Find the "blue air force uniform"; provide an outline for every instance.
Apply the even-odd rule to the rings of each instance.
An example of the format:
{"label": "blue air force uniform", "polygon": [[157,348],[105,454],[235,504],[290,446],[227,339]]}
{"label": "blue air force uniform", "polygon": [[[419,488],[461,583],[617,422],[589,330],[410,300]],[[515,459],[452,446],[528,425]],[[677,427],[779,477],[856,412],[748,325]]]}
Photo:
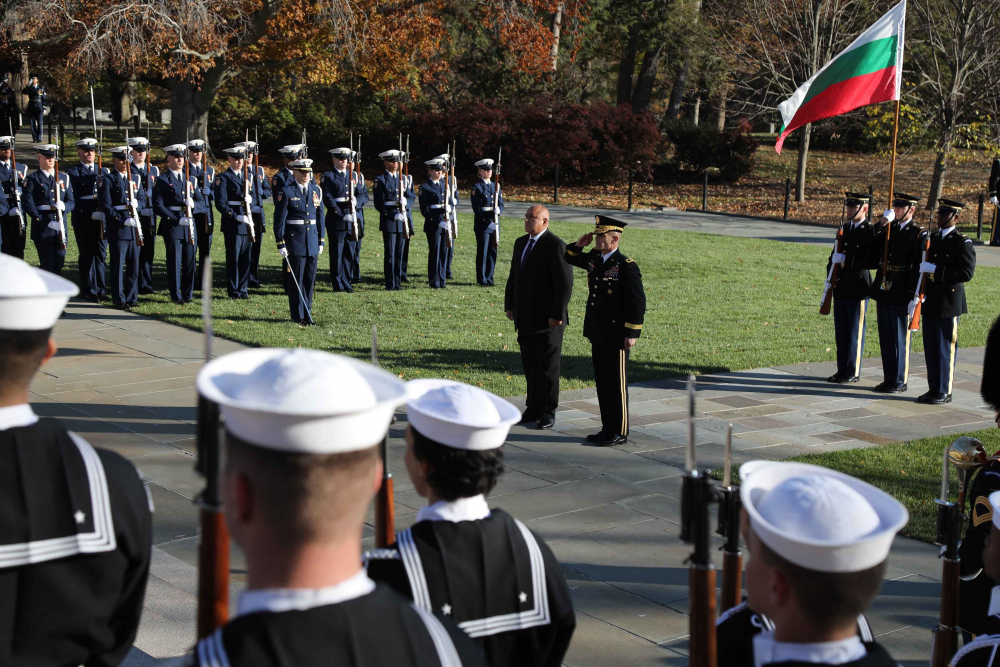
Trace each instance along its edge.
{"label": "blue air force uniform", "polygon": [[[214,231],[214,208],[212,204],[212,185],[215,175],[215,167],[191,163],[189,167],[191,176],[197,179],[198,187],[202,195],[202,201],[203,205],[201,211],[195,213],[195,221],[197,232],[198,262],[195,279],[195,290],[200,292],[202,284],[202,267],[204,266],[205,258],[210,256]],[[204,142],[200,140],[193,140],[186,143],[190,151],[204,152]]]}
{"label": "blue air force uniform", "polygon": [[[428,241],[428,283],[431,288],[446,288],[449,249],[448,244],[449,232],[447,227],[449,223],[446,208],[446,176],[437,181],[429,180],[420,187],[419,207],[424,219],[423,229]],[[457,193],[452,202],[452,206],[457,208]]]}
{"label": "blue air force uniform", "polygon": [[[112,169],[109,174],[103,174],[99,182],[100,210],[105,215],[106,236],[109,246],[110,262],[109,266],[111,297],[117,307],[130,307],[136,305],[138,293],[140,249],[136,241],[136,229],[124,225],[130,215],[128,206],[129,188],[125,174]],[[139,174],[130,171],[133,190],[140,210],[148,205],[145,189],[141,187]],[[149,242],[149,238],[144,238],[143,243]]]}
{"label": "blue air force uniform", "polygon": [[248,298],[249,271],[251,255],[251,242],[247,223],[239,221],[238,217],[243,215],[243,202],[244,182],[242,170],[238,173],[229,168],[216,176],[213,185],[213,194],[216,208],[220,213],[222,231],[225,237],[226,254],[227,291],[230,298]]}
{"label": "blue air force uniform", "polygon": [[[473,187],[471,195],[471,202],[474,214],[474,231],[476,239],[476,280],[479,285],[493,286],[497,251],[492,242],[492,236],[494,232],[494,202],[495,190],[498,186],[492,181],[486,181],[479,179]],[[492,168],[493,160],[483,160],[476,164],[483,168]],[[499,200],[499,207],[501,214],[504,209],[503,197],[501,192]]]}
{"label": "blue air force uniform", "polygon": [[[72,224],[79,251],[78,263],[81,294],[83,298],[94,301],[104,297],[106,290],[105,278],[107,246],[103,231],[103,218],[99,211],[97,189],[98,167],[96,163],[87,165],[81,162],[66,170],[72,184],[76,203],[72,216]],[[87,145],[83,140],[76,145]]]}
{"label": "blue air force uniform", "polygon": [[[62,229],[60,233],[56,205],[55,175],[38,170],[30,174],[25,181],[24,195],[22,201],[26,212],[31,219],[31,237],[36,247],[41,268],[58,275],[63,267],[65,259],[66,251],[62,246],[63,237],[67,233],[65,216],[74,209],[74,199],[69,177],[66,173],[59,173],[60,197],[65,207],[63,213]],[[57,149],[53,145],[52,152]]]}
{"label": "blue air force uniform", "polygon": [[140,176],[146,203],[140,211],[140,221],[142,225],[143,239],[143,245],[140,249],[139,294],[150,294],[154,292],[153,283],[153,270],[155,255],[155,243],[156,229],[154,213],[152,208],[154,184],[160,173],[159,169],[149,163],[148,150],[135,146],[136,150],[147,150],[147,158],[142,168],[138,168],[135,164],[131,164],[131,170]]}
{"label": "blue air force uniform", "polygon": [[[282,272],[289,301],[291,319],[296,322],[308,322],[311,311],[319,256],[324,244],[324,219],[321,188],[310,178],[303,187],[293,177],[290,181],[286,180],[281,183],[282,187],[275,194],[274,232],[279,254],[284,249],[289,255],[284,259],[287,265]],[[302,168],[307,168],[306,163],[310,160],[303,160]],[[301,298],[298,287],[302,290]]]}
{"label": "blue air force uniform", "polygon": [[[406,244],[405,226],[410,224],[405,208],[413,197],[412,188],[404,188],[404,210],[400,212],[397,202],[399,191],[399,173],[384,171],[375,179],[374,194],[374,206],[380,215],[379,229],[383,236],[383,257],[385,286],[387,290],[400,290],[401,286],[403,255]],[[398,151],[390,151],[382,154],[383,159],[393,162],[399,162]]]}
{"label": "blue air force uniform", "polygon": [[[12,161],[0,161],[0,185],[2,189],[0,206],[5,212],[0,218],[0,252],[23,259],[25,243],[27,234],[22,234],[21,221],[26,215],[24,211],[18,209],[14,191],[14,171]],[[17,163],[17,183],[24,195],[23,187],[27,172],[27,166],[21,163]],[[0,141],[0,148],[10,148],[12,145],[10,141]]]}
{"label": "blue air force uniform", "polygon": [[[350,172],[333,169],[321,175],[320,183],[323,199],[326,209],[325,219],[330,241],[329,257],[331,282],[334,292],[354,292],[351,284],[357,239],[353,239],[353,222],[347,219],[349,215],[357,215],[356,210],[352,208],[350,198],[352,185],[355,198],[359,198],[360,188],[355,174],[353,184],[349,184]],[[339,153],[340,149],[334,149],[331,154],[345,160],[348,156],[349,150],[344,148],[344,153]]]}
{"label": "blue air force uniform", "polygon": [[265,174],[263,167],[258,166],[255,168],[251,165],[249,172],[251,180],[251,210],[255,228],[255,238],[251,250],[248,285],[252,288],[260,288],[260,282],[258,278],[259,262],[262,241],[267,229],[263,206],[263,200],[272,198],[272,191],[270,183]]}
{"label": "blue air force uniform", "polygon": [[958,232],[954,225],[955,218],[964,205],[947,199],[940,199],[940,209],[951,213],[950,226],[931,233],[926,268],[934,272],[925,274],[925,300],[922,307],[923,341],[929,391],[917,399],[918,402],[937,404],[951,401],[957,352],[958,318],[968,312],[964,286],[974,275],[976,256],[972,241]]}
{"label": "blue air force uniform", "polygon": [[[203,213],[205,209],[204,199],[194,175],[186,182],[184,169],[175,174],[167,168],[156,180],[153,197],[153,207],[159,220],[158,233],[163,236],[166,249],[166,264],[168,284],[171,299],[176,302],[192,300],[195,282],[198,230],[194,213]],[[193,201],[191,223],[181,222],[186,212],[185,201],[189,192]]]}

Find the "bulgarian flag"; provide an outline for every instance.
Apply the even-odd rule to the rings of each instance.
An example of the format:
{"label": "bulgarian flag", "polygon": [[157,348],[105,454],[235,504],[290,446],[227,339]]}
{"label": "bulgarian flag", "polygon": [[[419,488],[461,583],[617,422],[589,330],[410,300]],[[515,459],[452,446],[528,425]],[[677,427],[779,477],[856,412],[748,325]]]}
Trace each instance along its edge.
{"label": "bulgarian flag", "polygon": [[904,42],[906,0],[902,1],[893,8],[794,92],[792,96],[778,106],[784,122],[775,147],[780,154],[785,137],[794,130],[811,122],[843,114],[863,106],[900,99]]}

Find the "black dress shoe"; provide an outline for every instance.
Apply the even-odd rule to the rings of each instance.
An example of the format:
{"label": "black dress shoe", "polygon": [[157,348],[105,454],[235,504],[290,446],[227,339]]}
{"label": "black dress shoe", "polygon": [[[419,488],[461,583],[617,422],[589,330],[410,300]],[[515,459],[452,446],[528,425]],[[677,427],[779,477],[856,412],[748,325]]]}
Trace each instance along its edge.
{"label": "black dress shoe", "polygon": [[539,418],[525,411],[522,415],[521,419],[518,423],[518,425],[524,425],[532,423],[537,422]]}
{"label": "black dress shoe", "polygon": [[839,372],[827,378],[827,382],[834,383],[841,383],[845,381],[845,378]]}
{"label": "black dress shoe", "polygon": [[908,389],[907,383],[903,383],[901,384],[895,384],[890,387],[886,390],[886,393],[893,394],[905,393]]}
{"label": "black dress shoe", "polygon": [[844,383],[856,383],[860,381],[860,376],[852,376],[841,381]]}
{"label": "black dress shoe", "polygon": [[185,302],[181,299],[171,299],[172,303],[176,305],[184,305]]}
{"label": "black dress shoe", "polygon": [[597,443],[604,439],[608,434],[602,430],[602,431],[586,436],[586,439],[588,442]]}
{"label": "black dress shoe", "polygon": [[354,289],[353,288],[349,286],[344,291],[347,293],[353,293],[354,291]]}
{"label": "black dress shoe", "polygon": [[607,435],[597,443],[600,446],[614,446],[627,443],[627,438],[628,437],[612,433]]}
{"label": "black dress shoe", "polygon": [[929,391],[915,398],[915,402],[920,403],[930,403],[938,396],[937,392]]}
{"label": "black dress shoe", "polygon": [[936,405],[948,403],[952,402],[952,394],[936,394],[933,398],[928,401],[929,404]]}
{"label": "black dress shoe", "polygon": [[890,393],[891,384],[885,381],[883,381],[875,386],[873,389],[874,392],[883,393]]}
{"label": "black dress shoe", "polygon": [[545,429],[552,429],[555,423],[554,419],[545,417],[538,419],[538,423],[536,428],[540,430]]}

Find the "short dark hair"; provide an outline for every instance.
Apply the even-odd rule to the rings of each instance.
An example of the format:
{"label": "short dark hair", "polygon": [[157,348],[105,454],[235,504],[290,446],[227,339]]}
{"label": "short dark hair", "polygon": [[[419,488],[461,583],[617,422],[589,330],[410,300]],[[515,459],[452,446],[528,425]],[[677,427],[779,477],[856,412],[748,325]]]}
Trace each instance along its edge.
{"label": "short dark hair", "polygon": [[[873,567],[857,572],[833,573],[811,570],[792,563],[776,553],[758,537],[759,553],[751,556],[762,558],[768,566],[782,571],[788,578],[797,599],[800,603],[800,611],[814,628],[823,629],[848,623],[865,611],[877,595],[883,581],[887,565],[887,559]],[[818,600],[822,600],[822,604],[814,604]]]}
{"label": "short dark hair", "polygon": [[414,444],[414,454],[417,460],[430,464],[431,468],[427,481],[438,497],[448,501],[489,493],[495,486],[500,475],[504,472],[502,448],[479,451],[463,450],[440,444],[425,436],[411,426]]}
{"label": "short dark hair", "polygon": [[40,366],[45,355],[52,328],[42,330],[21,331],[5,330],[0,330],[0,386],[7,388],[18,385],[27,386]]}

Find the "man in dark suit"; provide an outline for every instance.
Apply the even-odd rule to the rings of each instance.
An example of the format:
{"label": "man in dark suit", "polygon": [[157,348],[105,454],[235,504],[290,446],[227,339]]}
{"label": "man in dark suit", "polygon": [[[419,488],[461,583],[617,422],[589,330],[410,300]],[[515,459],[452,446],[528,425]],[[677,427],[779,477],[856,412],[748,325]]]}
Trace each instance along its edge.
{"label": "man in dark suit", "polygon": [[515,241],[511,266],[505,290],[505,315],[515,323],[527,385],[526,409],[522,416],[521,424],[537,423],[539,429],[552,428],[559,395],[559,370],[563,335],[568,319],[567,307],[572,293],[573,279],[572,270],[564,259],[567,244],[548,230],[549,212],[545,206],[536,205],[528,209],[525,215],[525,235]]}

